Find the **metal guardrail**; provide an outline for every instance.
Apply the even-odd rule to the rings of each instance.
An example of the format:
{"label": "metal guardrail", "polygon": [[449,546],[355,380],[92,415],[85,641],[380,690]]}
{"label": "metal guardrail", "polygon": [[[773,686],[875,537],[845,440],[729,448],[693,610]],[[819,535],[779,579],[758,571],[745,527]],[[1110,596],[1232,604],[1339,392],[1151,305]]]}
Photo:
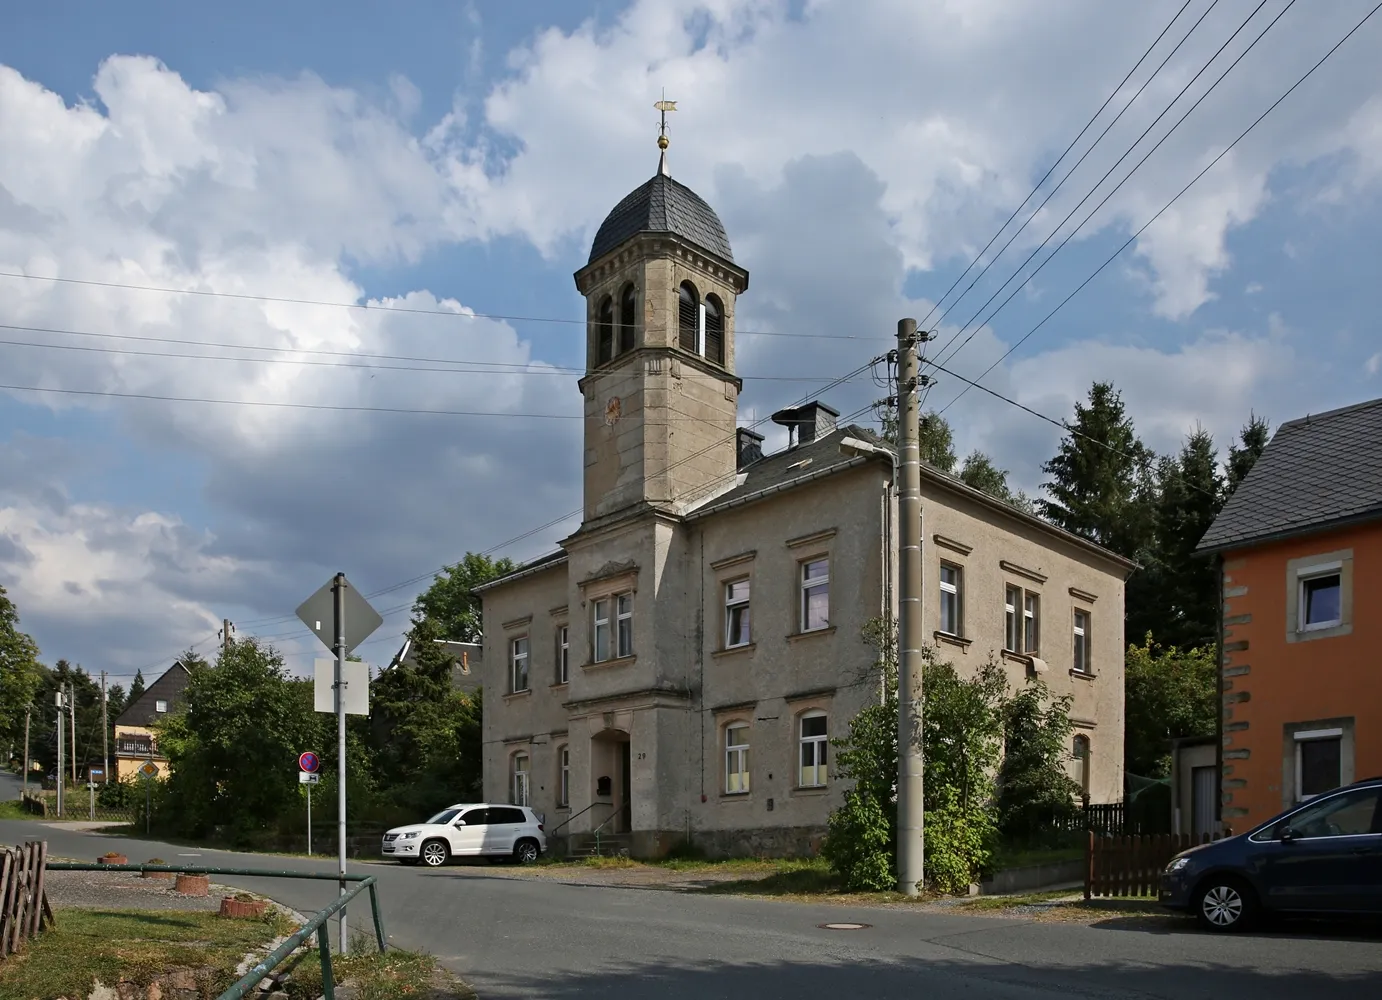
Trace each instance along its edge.
{"label": "metal guardrail", "polygon": [[275,878],[295,878],[339,882],[353,882],[357,884],[312,917],[303,926],[217,998],[217,1000],[241,1000],[266,976],[281,964],[315,933],[317,937],[325,1000],[334,1000],[334,980],[326,921],[344,908],[357,895],[368,889],[378,947],[381,953],[386,950],[386,938],[375,877],[371,875],[308,872],[283,870],[140,864],[115,865],[79,862],[49,862],[45,865],[48,870],[155,872],[196,875],[221,875]]}

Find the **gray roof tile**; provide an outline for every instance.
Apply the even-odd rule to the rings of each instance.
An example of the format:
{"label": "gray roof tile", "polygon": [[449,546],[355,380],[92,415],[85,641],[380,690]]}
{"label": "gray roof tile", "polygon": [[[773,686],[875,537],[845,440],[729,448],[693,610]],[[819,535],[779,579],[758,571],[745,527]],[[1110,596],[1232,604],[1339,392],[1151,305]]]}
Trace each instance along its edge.
{"label": "gray roof tile", "polygon": [[1222,550],[1261,540],[1301,533],[1355,520],[1382,516],[1382,398],[1283,423],[1244,481],[1237,488],[1197,546],[1200,551]]}
{"label": "gray roof tile", "polygon": [[634,236],[644,232],[669,233],[683,238],[731,263],[733,258],[727,234],[716,212],[692,190],[669,176],[659,173],[622,199],[608,215],[597,232],[590,251],[589,262],[594,261]]}

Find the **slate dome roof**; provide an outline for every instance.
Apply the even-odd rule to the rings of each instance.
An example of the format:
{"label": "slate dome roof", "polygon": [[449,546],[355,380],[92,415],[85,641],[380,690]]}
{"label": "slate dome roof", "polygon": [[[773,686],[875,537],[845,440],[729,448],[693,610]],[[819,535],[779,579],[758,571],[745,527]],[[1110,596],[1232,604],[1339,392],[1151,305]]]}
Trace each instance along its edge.
{"label": "slate dome roof", "polygon": [[588,262],[594,261],[635,235],[646,232],[671,234],[685,239],[731,263],[733,257],[727,234],[716,212],[694,191],[660,171],[620,201],[601,224],[592,245]]}

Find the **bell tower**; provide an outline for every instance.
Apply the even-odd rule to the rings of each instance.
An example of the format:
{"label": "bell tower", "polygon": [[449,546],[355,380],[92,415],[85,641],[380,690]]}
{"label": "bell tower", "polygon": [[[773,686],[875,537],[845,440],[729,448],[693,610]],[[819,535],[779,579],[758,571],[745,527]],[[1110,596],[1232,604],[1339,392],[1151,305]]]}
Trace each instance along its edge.
{"label": "bell tower", "polygon": [[735,426],[741,381],[735,374],[734,314],[737,296],[747,288],[749,273],[735,264],[725,230],[714,210],[692,190],[672,178],[667,164],[666,112],[674,110],[674,102],[659,101],[662,120],[658,173],[619,202],[599,227],[586,265],[573,276],[587,304],[586,367],[579,385],[584,398],[584,523],[652,507],[676,512],[733,480],[736,468]]}

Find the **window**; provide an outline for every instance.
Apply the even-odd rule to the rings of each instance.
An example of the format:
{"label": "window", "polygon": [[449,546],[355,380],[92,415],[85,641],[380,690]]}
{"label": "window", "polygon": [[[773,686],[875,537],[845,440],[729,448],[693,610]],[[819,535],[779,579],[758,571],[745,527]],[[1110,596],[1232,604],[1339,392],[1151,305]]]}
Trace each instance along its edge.
{"label": "window", "polygon": [[518,693],[529,689],[528,672],[529,640],[527,636],[511,639],[511,693]]}
{"label": "window", "polygon": [[1022,600],[1022,592],[1020,588],[1010,586],[1006,588],[1005,597],[1005,649],[1012,652],[1020,652],[1022,647],[1021,622],[1019,616],[1019,610]]}
{"label": "window", "polygon": [[527,823],[527,818],[523,810],[512,808],[496,807],[488,810],[487,821],[489,826],[504,825],[522,825]]}
{"label": "window", "polygon": [[530,804],[530,783],[529,758],[527,754],[521,753],[514,755],[512,759],[512,778],[511,801],[514,805],[525,806]]}
{"label": "window", "polygon": [[799,725],[800,760],[799,787],[821,787],[827,784],[828,722],[826,713],[819,711],[812,711],[802,716]]}
{"label": "window", "polygon": [[610,659],[610,638],[611,630],[610,607],[610,599],[606,598],[594,602],[593,607],[594,628],[593,635],[593,662],[601,662]]}
{"label": "window", "polygon": [[723,307],[718,297],[712,294],[706,296],[704,304],[705,324],[705,358],[722,366],[725,362],[724,325]]}
{"label": "window", "polygon": [[750,789],[749,764],[749,726],[738,724],[726,728],[725,756],[726,778],[725,790],[727,794],[747,793]]}
{"label": "window", "polygon": [[1076,610],[1073,616],[1073,659],[1072,668],[1077,672],[1086,674],[1089,670],[1089,616],[1088,612]]}
{"label": "window", "polygon": [[1294,734],[1297,800],[1304,801],[1339,787],[1342,783],[1342,729],[1300,731]]}
{"label": "window", "polygon": [[699,327],[699,300],[695,287],[689,282],[683,282],[679,289],[678,323],[679,345],[682,349],[694,353],[698,353]]}
{"label": "window", "polygon": [[559,774],[558,793],[558,806],[565,808],[570,806],[570,752],[568,746],[561,746],[558,751]]}
{"label": "window", "polygon": [[155,701],[155,709],[156,713],[168,713],[168,701],[160,699]]}
{"label": "window", "polygon": [[1316,805],[1297,812],[1275,828],[1273,836],[1279,838],[1282,830],[1287,827],[1303,838],[1321,837],[1358,836],[1373,833],[1373,823],[1378,807],[1379,791],[1374,788],[1332,796]]}
{"label": "window", "polygon": [[1299,631],[1305,631],[1334,627],[1342,623],[1341,597],[1342,592],[1340,571],[1310,575],[1300,578],[1299,613]]}
{"label": "window", "polygon": [[940,569],[940,631],[952,635],[959,636],[963,634],[962,615],[962,570],[958,566],[942,563]]}
{"label": "window", "polygon": [[1023,634],[1024,644],[1023,652],[1034,653],[1038,652],[1039,626],[1039,596],[1028,592],[1025,597]]}
{"label": "window", "polygon": [[1072,757],[1075,762],[1075,773],[1074,778],[1083,793],[1088,794],[1090,786],[1090,739],[1084,735],[1074,735],[1072,742]]}
{"label": "window", "polygon": [[614,309],[612,299],[607,296],[599,306],[597,317],[597,363],[602,364],[612,360],[614,353]]}
{"label": "window", "polygon": [[820,559],[801,563],[801,632],[808,632],[827,628],[829,624],[829,559]]}
{"label": "window", "polygon": [[556,639],[557,678],[556,683],[565,685],[569,680],[569,625],[562,625],[557,628]]}
{"label": "window", "polygon": [[751,642],[750,583],[748,579],[730,582],[725,585],[725,647],[730,648],[747,645]]}
{"label": "window", "polygon": [[629,283],[623,289],[620,300],[618,350],[622,353],[633,349],[635,345],[636,315],[636,292],[633,284]]}
{"label": "window", "polygon": [[632,629],[633,601],[631,592],[616,596],[617,638],[617,646],[616,655],[621,658],[632,656]]}

